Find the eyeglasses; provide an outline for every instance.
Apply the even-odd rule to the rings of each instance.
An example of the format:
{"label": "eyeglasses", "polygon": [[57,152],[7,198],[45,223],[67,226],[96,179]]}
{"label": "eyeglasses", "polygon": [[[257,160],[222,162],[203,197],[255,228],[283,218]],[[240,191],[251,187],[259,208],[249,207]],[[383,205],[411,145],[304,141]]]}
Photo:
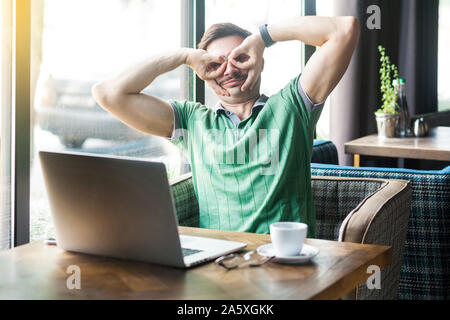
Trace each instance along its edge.
{"label": "eyeglasses", "polygon": [[252,267],[257,267],[263,265],[273,259],[276,256],[262,256],[254,251],[250,251],[243,255],[243,256],[235,254],[231,254],[220,257],[215,260],[214,263],[229,270],[240,268],[247,266]]}

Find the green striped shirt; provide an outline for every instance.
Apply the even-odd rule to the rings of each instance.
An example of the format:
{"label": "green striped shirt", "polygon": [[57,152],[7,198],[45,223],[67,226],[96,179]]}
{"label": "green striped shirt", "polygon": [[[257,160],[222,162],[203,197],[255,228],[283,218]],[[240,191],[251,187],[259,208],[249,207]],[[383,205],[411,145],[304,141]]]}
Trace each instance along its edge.
{"label": "green striped shirt", "polygon": [[195,191],[199,203],[200,227],[206,228],[247,232],[270,233],[269,224],[280,221],[300,221],[308,224],[308,237],[315,237],[315,216],[311,185],[310,163],[312,152],[314,129],[323,108],[323,102],[318,108],[312,108],[304,101],[308,99],[300,85],[299,75],[277,93],[269,97],[261,96],[253,106],[251,116],[241,122],[235,115],[219,106],[213,109],[199,103],[184,101],[170,101],[176,115],[176,125],[171,141],[182,150],[190,161]]}

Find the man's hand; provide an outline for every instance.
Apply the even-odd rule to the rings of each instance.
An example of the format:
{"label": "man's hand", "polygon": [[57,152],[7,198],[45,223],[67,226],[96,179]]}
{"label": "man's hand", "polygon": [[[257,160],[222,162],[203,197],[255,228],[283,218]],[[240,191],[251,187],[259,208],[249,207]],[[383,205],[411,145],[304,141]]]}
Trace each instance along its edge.
{"label": "man's hand", "polygon": [[253,90],[254,86],[258,80],[258,75],[262,72],[264,64],[263,63],[263,54],[265,49],[265,45],[263,40],[259,34],[253,34],[245,39],[241,44],[232,51],[228,57],[232,64],[241,69],[248,69],[248,76],[244,84],[242,85],[241,90],[242,92],[248,89]]}
{"label": "man's hand", "polygon": [[200,79],[204,80],[218,95],[229,96],[228,91],[223,88],[217,83],[215,79],[221,76],[225,71],[227,64],[227,58],[224,56],[215,56],[210,54],[206,51],[202,49],[193,49],[188,55],[186,60],[186,64],[192,68],[196,73]]}

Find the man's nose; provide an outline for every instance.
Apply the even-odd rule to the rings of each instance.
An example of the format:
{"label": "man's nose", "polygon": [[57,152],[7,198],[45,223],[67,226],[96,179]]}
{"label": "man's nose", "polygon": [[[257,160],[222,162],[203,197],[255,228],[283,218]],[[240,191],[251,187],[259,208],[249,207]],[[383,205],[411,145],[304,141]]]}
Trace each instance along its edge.
{"label": "man's nose", "polygon": [[230,59],[228,62],[227,60],[227,66],[224,73],[225,76],[233,76],[234,73],[239,72],[240,72],[240,69],[239,69],[231,63]]}

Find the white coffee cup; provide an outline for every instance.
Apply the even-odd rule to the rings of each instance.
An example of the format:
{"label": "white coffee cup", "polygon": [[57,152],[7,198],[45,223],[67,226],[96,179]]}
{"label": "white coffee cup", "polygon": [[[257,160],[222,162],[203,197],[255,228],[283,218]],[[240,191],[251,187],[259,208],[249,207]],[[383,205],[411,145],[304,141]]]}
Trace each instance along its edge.
{"label": "white coffee cup", "polygon": [[270,225],[270,234],[272,242],[275,252],[277,256],[294,256],[299,255],[303,247],[304,242],[307,234],[307,225],[303,223],[295,222],[278,222]]}

